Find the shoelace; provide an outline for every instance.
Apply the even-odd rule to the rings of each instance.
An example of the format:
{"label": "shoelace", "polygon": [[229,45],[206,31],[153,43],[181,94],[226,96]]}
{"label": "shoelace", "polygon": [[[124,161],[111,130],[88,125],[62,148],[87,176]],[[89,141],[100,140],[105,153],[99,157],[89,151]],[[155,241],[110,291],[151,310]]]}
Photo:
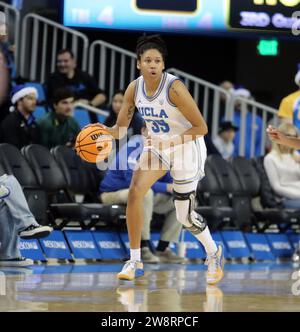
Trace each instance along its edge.
{"label": "shoelace", "polygon": [[127,261],[125,264],[124,268],[122,269],[125,270],[129,267],[133,269],[136,267],[136,262],[134,261]]}
{"label": "shoelace", "polygon": [[213,274],[214,273],[216,272],[219,267],[221,267],[221,262],[217,255],[218,254],[216,254],[208,256],[205,262],[205,265],[208,265],[208,272]]}
{"label": "shoelace", "polygon": [[42,227],[39,225],[35,225],[33,224],[31,225],[25,229],[25,231],[29,231]]}

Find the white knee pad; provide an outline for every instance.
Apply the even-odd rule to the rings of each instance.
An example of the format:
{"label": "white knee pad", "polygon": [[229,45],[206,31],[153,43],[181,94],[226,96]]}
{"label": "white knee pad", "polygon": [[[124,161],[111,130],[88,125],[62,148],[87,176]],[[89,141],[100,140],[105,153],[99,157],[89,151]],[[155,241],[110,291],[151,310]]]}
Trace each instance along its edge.
{"label": "white knee pad", "polygon": [[174,202],[176,209],[176,213],[178,221],[193,234],[196,235],[201,233],[206,229],[207,224],[204,218],[194,210],[195,202],[195,191],[189,193],[181,194],[183,193],[178,193],[174,191]]}

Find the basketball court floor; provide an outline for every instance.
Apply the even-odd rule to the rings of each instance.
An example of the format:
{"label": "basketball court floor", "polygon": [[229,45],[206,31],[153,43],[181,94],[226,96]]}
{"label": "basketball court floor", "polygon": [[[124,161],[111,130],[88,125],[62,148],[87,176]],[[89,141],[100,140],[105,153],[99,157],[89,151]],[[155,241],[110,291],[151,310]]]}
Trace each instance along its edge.
{"label": "basketball court floor", "polygon": [[0,311],[30,311],[41,312],[52,311],[56,312],[79,311],[106,312],[212,312],[245,311],[300,311],[300,272],[298,267],[288,263],[274,264],[252,263],[254,264],[227,264],[225,269],[226,273],[223,281],[217,286],[205,286],[205,268],[203,264],[175,265],[146,265],[146,275],[133,282],[116,280],[116,274],[123,265],[119,264],[77,265],[60,265],[50,266],[38,265],[31,268],[0,268]]}

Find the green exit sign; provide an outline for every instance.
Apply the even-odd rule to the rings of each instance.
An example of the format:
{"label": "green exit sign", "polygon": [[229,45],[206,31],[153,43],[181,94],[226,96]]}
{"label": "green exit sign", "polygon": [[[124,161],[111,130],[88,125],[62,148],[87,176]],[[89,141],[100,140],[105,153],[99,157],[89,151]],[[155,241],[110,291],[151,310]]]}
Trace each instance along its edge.
{"label": "green exit sign", "polygon": [[279,43],[278,41],[273,39],[274,40],[260,40],[257,46],[258,54],[261,56],[278,56],[279,52]]}

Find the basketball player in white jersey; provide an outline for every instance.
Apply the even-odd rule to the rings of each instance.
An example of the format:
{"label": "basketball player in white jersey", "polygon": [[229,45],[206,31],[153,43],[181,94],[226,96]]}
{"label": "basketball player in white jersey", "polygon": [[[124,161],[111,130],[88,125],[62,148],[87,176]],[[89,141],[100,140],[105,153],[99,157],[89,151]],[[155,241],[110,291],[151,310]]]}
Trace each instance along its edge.
{"label": "basketball player in white jersey", "polygon": [[[166,47],[164,41],[158,36],[144,36],[138,39],[137,48],[137,67],[142,75],[129,85],[124,96],[124,102],[115,126],[108,129],[114,138],[120,139],[119,130],[122,126],[128,128],[136,107],[146,122],[149,134],[146,145],[139,161],[139,168],[135,170],[130,187],[126,215],[130,244],[130,259],[118,275],[119,279],[132,280],[143,275],[144,273],[140,247],[143,221],[143,200],[145,195],[155,182],[163,176],[170,170],[173,178],[174,198],[178,221],[198,239],[203,245],[207,254],[208,271],[206,276],[208,284],[216,284],[223,278],[223,250],[221,245],[216,245],[211,236],[210,232],[204,219],[194,211],[194,207],[197,185],[199,181],[204,175],[204,165],[206,157],[206,148],[203,136],[207,134],[207,126],[196,104],[184,84],[176,77],[164,72],[165,67]],[[148,167],[151,160],[152,168]]]}

